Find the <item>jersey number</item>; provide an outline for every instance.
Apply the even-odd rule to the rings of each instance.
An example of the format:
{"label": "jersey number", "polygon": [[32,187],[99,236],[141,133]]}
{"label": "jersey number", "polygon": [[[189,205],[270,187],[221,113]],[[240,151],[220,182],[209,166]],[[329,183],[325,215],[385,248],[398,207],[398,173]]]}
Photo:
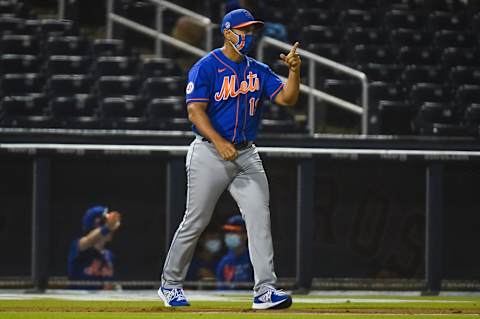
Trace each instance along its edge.
{"label": "jersey number", "polygon": [[259,100],[253,97],[249,99],[249,112],[250,116],[254,116],[258,103]]}

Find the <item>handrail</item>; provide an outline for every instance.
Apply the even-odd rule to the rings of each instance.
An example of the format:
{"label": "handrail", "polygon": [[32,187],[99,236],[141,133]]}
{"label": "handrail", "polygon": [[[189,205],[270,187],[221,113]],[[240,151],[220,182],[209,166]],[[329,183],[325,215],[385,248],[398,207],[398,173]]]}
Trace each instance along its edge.
{"label": "handrail", "polygon": [[[362,134],[366,135],[368,132],[368,80],[366,74],[342,64],[302,49],[297,49],[297,53],[303,57],[309,59],[309,86],[302,84],[299,86],[301,91],[309,94],[309,105],[308,116],[309,120],[308,124],[310,134],[313,134],[315,129],[315,118],[314,113],[315,109],[313,97],[321,98],[349,111],[362,115]],[[347,74],[360,80],[362,84],[362,107],[314,88],[315,80],[315,69],[314,64],[315,62],[337,70]],[[264,48],[266,44],[272,45],[288,52],[292,47],[288,44],[270,37],[262,37],[257,48],[257,58],[262,62],[264,55]]]}
{"label": "handrail", "polygon": [[113,21],[123,25],[131,28],[139,32],[152,37],[159,39],[168,43],[180,49],[186,50],[195,55],[201,57],[207,54],[208,52],[193,46],[189,44],[162,33],[159,33],[155,30],[147,27],[118,15],[113,13],[111,13],[109,18]]}
{"label": "handrail", "polygon": [[[178,48],[199,56],[203,55],[212,49],[213,43],[213,37],[212,30],[213,24],[210,19],[195,12],[164,0],[147,0],[156,5],[156,13],[155,26],[156,30],[152,29],[114,13],[114,0],[107,0],[106,9],[107,38],[112,38],[113,34],[113,23],[115,22],[123,25],[154,38],[157,40],[155,44],[155,52],[157,56],[162,56],[162,41],[166,42]],[[202,27],[206,28],[205,47],[205,51],[195,47],[186,42],[178,40],[163,33],[163,11],[167,9],[192,18]]]}
{"label": "handrail", "polygon": [[[301,84],[299,89],[309,95],[308,110],[308,125],[310,134],[315,134],[315,98],[320,98],[334,104],[335,105],[362,116],[362,135],[368,134],[368,82],[365,74],[349,67],[302,49],[296,51],[309,61],[309,85]],[[113,22],[120,24],[156,39],[155,53],[161,57],[162,47],[162,41],[200,57],[206,55],[212,48],[212,33],[214,25],[209,18],[196,13],[188,9],[184,8],[165,0],[147,0],[157,6],[156,15],[156,30],[145,26],[141,24],[114,13],[114,0],[107,0],[106,18],[107,22],[107,37],[111,39],[113,32]],[[357,105],[345,100],[329,94],[315,88],[315,63],[319,63],[345,73],[360,80],[362,84],[362,106]],[[198,24],[206,28],[205,50],[193,46],[188,43],[174,38],[163,33],[163,11],[167,9],[191,17],[200,23]],[[257,56],[259,60],[263,60],[263,56],[264,46],[268,44],[278,47],[285,50],[290,50],[290,46],[285,43],[269,37],[262,37],[259,43],[258,48]]]}

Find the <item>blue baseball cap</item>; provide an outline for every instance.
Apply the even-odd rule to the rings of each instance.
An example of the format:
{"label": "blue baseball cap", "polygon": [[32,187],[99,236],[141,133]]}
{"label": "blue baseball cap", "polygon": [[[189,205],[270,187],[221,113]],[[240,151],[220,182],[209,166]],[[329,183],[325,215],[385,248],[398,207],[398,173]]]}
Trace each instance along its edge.
{"label": "blue baseball cap", "polygon": [[246,228],[244,220],[240,214],[238,214],[229,218],[223,228],[225,231],[229,231],[238,232],[245,231]]}
{"label": "blue baseball cap", "polygon": [[225,29],[231,29],[240,28],[248,26],[253,25],[258,29],[264,27],[264,22],[260,21],[254,19],[253,15],[247,10],[243,9],[238,9],[231,11],[224,16],[220,30],[222,34]]}
{"label": "blue baseball cap", "polygon": [[87,232],[98,226],[98,224],[102,219],[108,212],[108,208],[104,206],[97,205],[92,207],[87,210],[82,219],[82,223],[83,229],[86,233]]}

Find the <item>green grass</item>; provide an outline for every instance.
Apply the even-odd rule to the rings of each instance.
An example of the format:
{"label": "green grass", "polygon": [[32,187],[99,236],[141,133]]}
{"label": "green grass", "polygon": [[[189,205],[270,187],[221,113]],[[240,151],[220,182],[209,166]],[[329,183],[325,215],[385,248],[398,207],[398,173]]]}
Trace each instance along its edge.
{"label": "green grass", "polygon": [[[0,300],[0,319],[75,319],[80,318],[91,319],[108,319],[119,318],[132,319],[141,318],[158,319],[162,318],[175,319],[211,319],[234,319],[241,318],[278,319],[323,318],[334,319],[341,318],[364,319],[431,318],[453,319],[468,318],[475,318],[480,319],[480,297],[431,297],[365,296],[294,296],[294,303],[290,309],[279,311],[254,311],[250,309],[251,303],[250,296],[228,296],[236,300],[231,302],[222,302],[192,301],[192,306],[178,309],[164,308],[160,301],[76,301],[52,299],[12,300]],[[327,299],[336,298],[347,299],[347,302],[337,303],[307,303],[295,302],[299,298],[310,298]],[[400,299],[413,301],[404,303],[392,302],[356,302],[355,299],[380,299],[389,300]],[[452,302],[428,302],[428,301],[450,301]]]}

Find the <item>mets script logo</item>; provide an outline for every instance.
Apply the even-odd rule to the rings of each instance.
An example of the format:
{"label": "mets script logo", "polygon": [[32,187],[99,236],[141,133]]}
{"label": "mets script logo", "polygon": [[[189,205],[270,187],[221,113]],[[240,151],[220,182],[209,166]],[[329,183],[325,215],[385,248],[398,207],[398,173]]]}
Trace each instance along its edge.
{"label": "mets script logo", "polygon": [[241,81],[240,85],[238,90],[236,90],[236,75],[224,76],[222,86],[219,92],[216,93],[214,97],[216,101],[225,100],[231,97],[236,97],[240,94],[245,94],[249,92],[254,92],[259,90],[260,86],[260,81],[256,74],[249,72],[247,76],[247,81]]}

